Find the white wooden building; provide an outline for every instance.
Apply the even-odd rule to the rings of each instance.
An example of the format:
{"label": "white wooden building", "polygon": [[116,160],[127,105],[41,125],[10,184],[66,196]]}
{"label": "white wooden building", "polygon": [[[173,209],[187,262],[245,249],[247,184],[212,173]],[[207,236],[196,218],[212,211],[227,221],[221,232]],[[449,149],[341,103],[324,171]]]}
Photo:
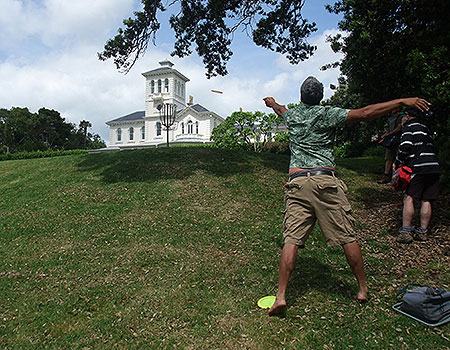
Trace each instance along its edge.
{"label": "white wooden building", "polygon": [[109,148],[122,149],[165,145],[167,141],[167,131],[160,121],[160,113],[158,106],[165,103],[176,104],[176,117],[174,125],[169,130],[169,143],[174,144],[194,144],[209,143],[212,130],[224,120],[221,116],[199,104],[193,104],[193,98],[186,104],[186,84],[189,79],[173,67],[173,63],[167,60],[160,62],[160,67],[141,74],[146,78],[145,101],[145,110],[132,113],[107,122],[109,129]]}

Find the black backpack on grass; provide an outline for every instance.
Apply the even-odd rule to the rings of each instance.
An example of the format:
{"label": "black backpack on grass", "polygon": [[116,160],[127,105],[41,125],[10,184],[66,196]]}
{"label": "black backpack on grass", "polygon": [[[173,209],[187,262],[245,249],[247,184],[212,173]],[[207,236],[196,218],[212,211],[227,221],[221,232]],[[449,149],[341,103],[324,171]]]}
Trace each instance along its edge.
{"label": "black backpack on grass", "polygon": [[[398,296],[404,293],[402,300],[398,308],[401,312],[419,320],[428,325],[440,325],[450,321],[450,292],[438,287],[431,287],[408,283],[409,284],[397,294]],[[420,287],[408,290],[408,286],[418,286]]]}

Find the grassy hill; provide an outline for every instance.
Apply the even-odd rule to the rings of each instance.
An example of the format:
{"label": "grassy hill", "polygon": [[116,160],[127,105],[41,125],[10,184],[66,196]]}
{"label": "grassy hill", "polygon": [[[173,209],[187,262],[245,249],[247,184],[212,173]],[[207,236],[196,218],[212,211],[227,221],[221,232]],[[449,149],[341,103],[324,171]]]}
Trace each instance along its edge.
{"label": "grassy hill", "polygon": [[[279,254],[282,246],[283,190],[288,164],[287,156],[197,148],[169,148],[0,162],[0,348],[5,349],[266,349],[398,348],[449,349],[449,327],[429,329],[391,311],[396,291],[413,278],[418,282],[450,286],[449,257],[438,252],[426,267],[398,265],[400,248],[389,234],[387,224],[398,220],[398,212],[366,215],[368,202],[385,204],[399,199],[398,194],[386,195],[390,188],[375,183],[373,171],[382,168],[382,159],[360,159],[341,162],[339,170],[349,187],[360,230],[363,253],[366,261],[371,301],[362,307],[352,299],[357,287],[341,249],[327,249],[319,230],[315,229],[305,249],[300,252],[287,294],[289,307],[286,318],[271,318],[256,305],[258,298],[276,293]],[[406,249],[411,254],[421,247],[415,243]]]}

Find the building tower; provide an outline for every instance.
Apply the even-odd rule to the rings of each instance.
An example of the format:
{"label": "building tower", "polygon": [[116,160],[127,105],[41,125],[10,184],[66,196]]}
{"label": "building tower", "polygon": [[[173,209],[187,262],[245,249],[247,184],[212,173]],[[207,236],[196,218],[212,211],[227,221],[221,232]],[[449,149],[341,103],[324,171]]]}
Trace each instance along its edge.
{"label": "building tower", "polygon": [[172,68],[173,63],[167,60],[159,62],[161,67],[141,74],[146,78],[146,94],[145,99],[146,105],[145,112],[146,118],[159,117],[159,111],[156,107],[162,103],[172,103],[176,105],[179,112],[186,107],[186,88],[185,86],[189,79],[178,71]]}

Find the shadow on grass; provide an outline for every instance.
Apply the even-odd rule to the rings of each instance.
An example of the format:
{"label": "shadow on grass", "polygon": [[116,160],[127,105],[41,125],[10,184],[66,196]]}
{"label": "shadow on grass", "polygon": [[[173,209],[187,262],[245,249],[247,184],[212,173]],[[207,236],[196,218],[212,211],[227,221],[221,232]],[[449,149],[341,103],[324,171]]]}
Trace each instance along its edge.
{"label": "shadow on grass", "polygon": [[329,265],[321,262],[315,258],[306,256],[302,256],[300,252],[297,258],[296,266],[290,279],[288,293],[295,297],[305,294],[308,290],[319,290],[327,294],[349,296],[351,288],[344,281],[344,279],[337,279],[336,274],[342,274],[342,277],[346,276],[350,273],[350,266],[347,271],[338,271],[331,269]]}
{"label": "shadow on grass", "polygon": [[356,157],[358,158],[353,158],[337,159],[336,161],[339,171],[339,167],[349,170],[357,172],[359,174],[378,174],[383,173],[384,167],[384,159],[381,157]]}
{"label": "shadow on grass", "polygon": [[381,188],[365,187],[359,187],[352,193],[356,198],[363,203],[365,207],[371,207],[369,208],[400,202],[402,201],[402,194],[394,191],[391,186],[386,186]]}
{"label": "shadow on grass", "polygon": [[384,186],[380,188],[368,187],[358,187],[353,193],[354,197],[359,201],[363,203],[365,208],[369,208],[382,207],[388,205],[400,205],[402,202],[402,194],[393,190],[391,186]]}
{"label": "shadow on grass", "polygon": [[219,177],[227,177],[237,174],[253,173],[257,168],[265,167],[282,172],[287,172],[289,157],[280,155],[267,153],[259,153],[231,150],[216,149],[203,147],[174,147],[170,148],[149,149],[89,154],[77,165],[81,172],[93,172],[101,176],[103,181],[107,183],[126,182],[151,182],[163,179],[185,179],[197,171],[203,171]]}

